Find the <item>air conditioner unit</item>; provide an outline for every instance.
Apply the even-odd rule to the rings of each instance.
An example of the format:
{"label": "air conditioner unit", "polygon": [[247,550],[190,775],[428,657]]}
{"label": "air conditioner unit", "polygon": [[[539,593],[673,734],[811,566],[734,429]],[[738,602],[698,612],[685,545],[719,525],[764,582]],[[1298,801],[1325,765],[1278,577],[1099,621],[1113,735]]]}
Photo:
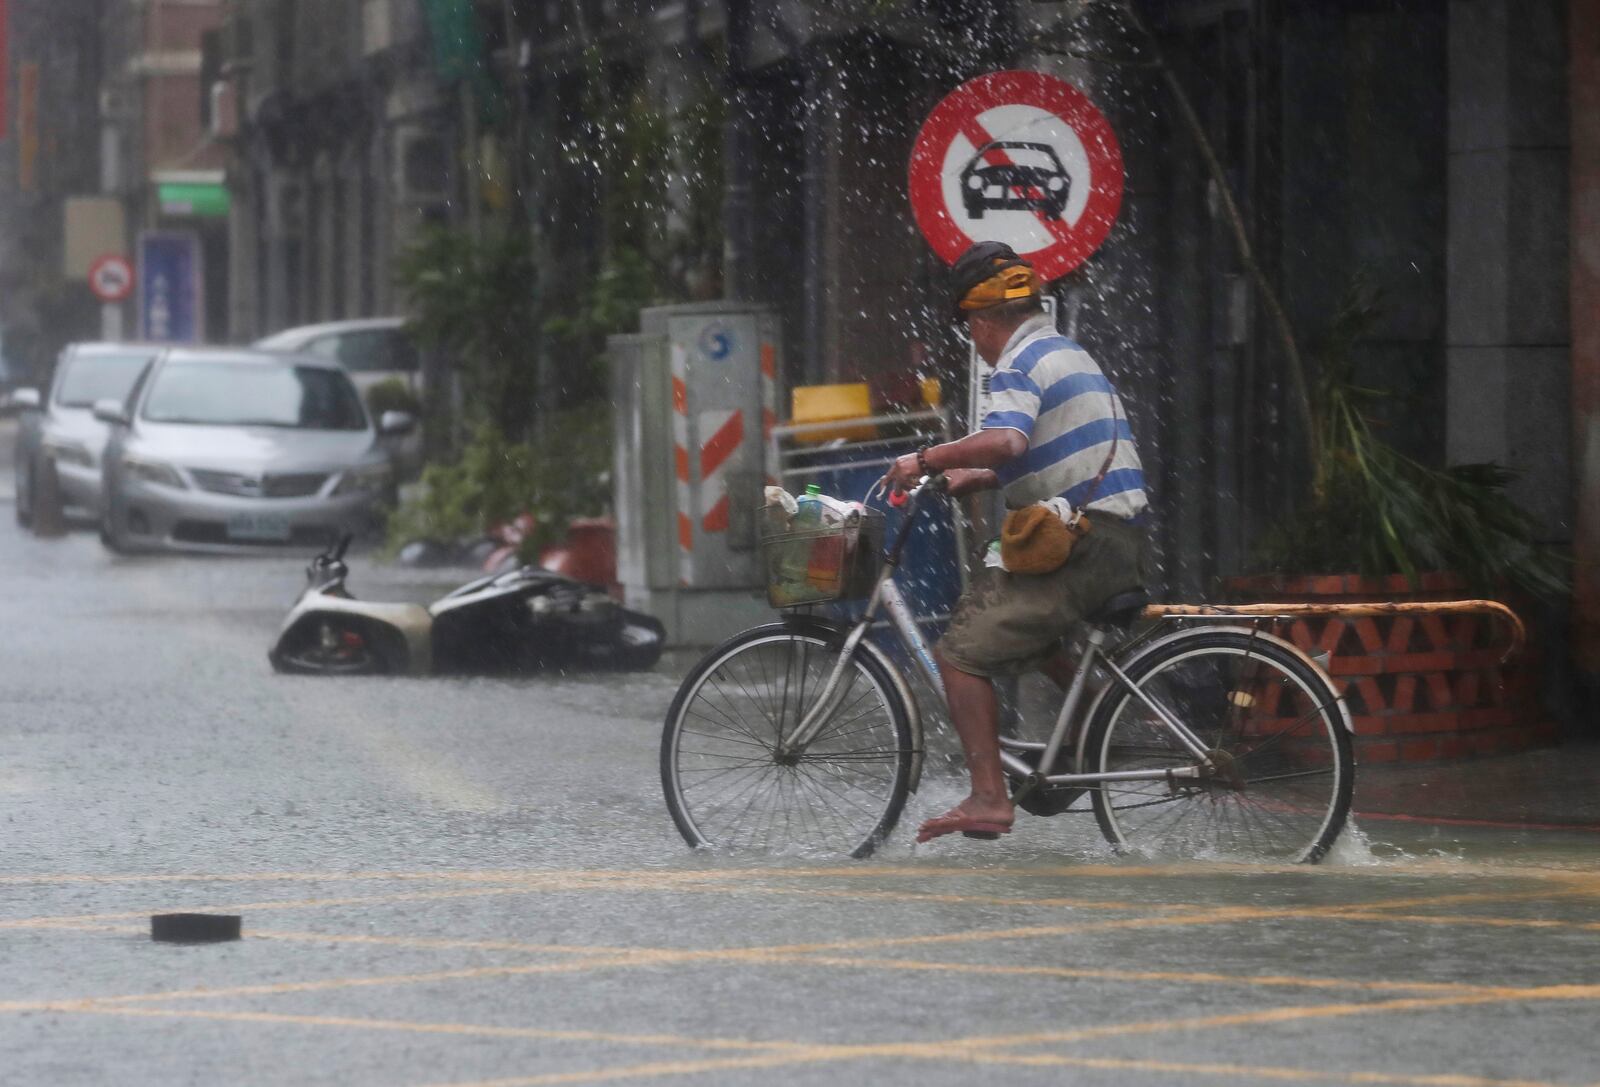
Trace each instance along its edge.
{"label": "air conditioner unit", "polygon": [[394,16],[391,0],[362,0],[361,16],[362,36],[362,55],[368,56],[387,50],[395,44],[394,29]]}
{"label": "air conditioner unit", "polygon": [[219,80],[210,86],[210,120],[209,135],[215,139],[227,139],[236,136],[238,132],[238,123],[237,88],[232,80]]}
{"label": "air conditioner unit", "polygon": [[401,200],[412,202],[425,203],[446,200],[449,194],[449,150],[445,140],[436,134],[413,130],[400,133],[396,141],[395,188]]}

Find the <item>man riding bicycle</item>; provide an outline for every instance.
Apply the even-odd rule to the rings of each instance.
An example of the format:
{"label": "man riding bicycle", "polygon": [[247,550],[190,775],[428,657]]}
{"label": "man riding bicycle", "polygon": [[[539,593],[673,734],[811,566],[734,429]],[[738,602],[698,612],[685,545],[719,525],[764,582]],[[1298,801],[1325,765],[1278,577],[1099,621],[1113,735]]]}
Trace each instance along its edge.
{"label": "man riding bicycle", "polygon": [[984,568],[958,603],[948,629],[935,650],[953,724],[961,739],[971,779],[971,794],[952,809],[920,826],[918,842],[956,832],[990,840],[1010,831],[1015,812],[1000,761],[998,703],[992,680],[1040,668],[1063,685],[1070,673],[1062,638],[1110,597],[1142,585],[1144,535],[1138,523],[1147,505],[1142,468],[1119,396],[1091,357],[1078,345],[1057,333],[1041,302],[1039,281],[1031,265],[1002,242],[980,242],[965,252],[949,269],[949,286],[956,319],[965,324],[977,353],[993,368],[990,407],[978,430],[957,441],[926,447],[896,459],[884,478],[889,485],[908,490],[923,476],[942,471],[957,495],[1001,486],[1008,511],[1001,550],[991,549]]}

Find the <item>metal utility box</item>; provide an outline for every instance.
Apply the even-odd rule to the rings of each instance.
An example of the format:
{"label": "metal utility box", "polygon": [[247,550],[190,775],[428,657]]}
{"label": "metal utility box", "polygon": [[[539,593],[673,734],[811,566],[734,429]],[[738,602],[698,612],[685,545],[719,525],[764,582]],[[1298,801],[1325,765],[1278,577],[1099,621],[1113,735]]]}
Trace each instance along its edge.
{"label": "metal utility box", "polygon": [[777,418],[779,362],[778,320],[768,308],[738,303],[705,303],[645,309],[641,314],[641,333],[608,339],[616,436],[614,481],[618,543],[618,576],[630,604],[652,612],[667,625],[670,639],[679,645],[713,642],[766,615],[762,574],[758,559],[755,517],[765,479],[765,437]]}

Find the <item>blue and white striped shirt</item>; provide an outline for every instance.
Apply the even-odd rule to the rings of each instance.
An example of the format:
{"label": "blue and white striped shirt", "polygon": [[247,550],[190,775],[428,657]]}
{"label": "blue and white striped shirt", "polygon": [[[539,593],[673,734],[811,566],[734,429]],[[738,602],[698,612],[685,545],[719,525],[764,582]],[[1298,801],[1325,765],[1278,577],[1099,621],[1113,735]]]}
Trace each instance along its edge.
{"label": "blue and white striped shirt", "polygon": [[[1040,316],[1023,323],[1012,336],[991,377],[991,403],[980,429],[1014,428],[1029,439],[1027,452],[996,469],[1009,508],[1018,508],[1060,496],[1077,509],[1088,498],[1087,508],[1123,518],[1134,518],[1148,506],[1144,476],[1125,409],[1107,378],[1089,355],[1074,342],[1058,334],[1048,316]],[[1090,489],[1110,450],[1114,426],[1118,443],[1109,471],[1091,498]]]}

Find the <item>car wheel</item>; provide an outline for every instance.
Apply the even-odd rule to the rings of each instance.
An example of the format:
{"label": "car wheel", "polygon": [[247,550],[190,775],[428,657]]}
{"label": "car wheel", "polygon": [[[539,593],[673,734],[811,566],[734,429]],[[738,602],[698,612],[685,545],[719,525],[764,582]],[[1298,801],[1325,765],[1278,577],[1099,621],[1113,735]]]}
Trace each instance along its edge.
{"label": "car wheel", "polygon": [[31,466],[24,468],[20,461],[15,474],[15,489],[14,512],[17,524],[24,528],[31,527],[33,515],[32,505],[33,473]]}
{"label": "car wheel", "polygon": [[127,554],[130,550],[125,538],[116,524],[112,503],[108,497],[105,502],[99,520],[99,534],[101,542],[107,550],[115,554]]}
{"label": "car wheel", "polygon": [[49,457],[39,456],[30,461],[28,511],[30,528],[34,535],[43,538],[55,538],[65,535],[69,527],[65,518],[64,500],[54,462]]}

